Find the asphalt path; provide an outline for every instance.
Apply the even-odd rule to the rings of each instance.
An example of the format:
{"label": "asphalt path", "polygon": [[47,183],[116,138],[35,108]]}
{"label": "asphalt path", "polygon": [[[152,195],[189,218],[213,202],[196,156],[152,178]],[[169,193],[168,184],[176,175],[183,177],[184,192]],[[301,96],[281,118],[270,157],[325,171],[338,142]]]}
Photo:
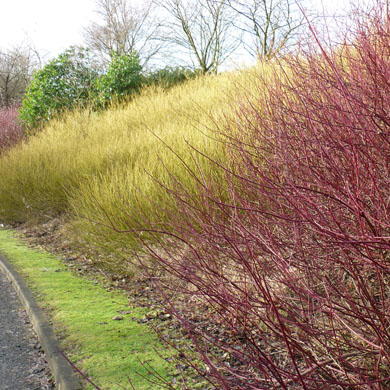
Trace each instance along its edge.
{"label": "asphalt path", "polygon": [[0,390],[53,390],[54,386],[48,365],[45,359],[44,354],[26,313],[23,308],[12,286],[4,274],[0,270]]}

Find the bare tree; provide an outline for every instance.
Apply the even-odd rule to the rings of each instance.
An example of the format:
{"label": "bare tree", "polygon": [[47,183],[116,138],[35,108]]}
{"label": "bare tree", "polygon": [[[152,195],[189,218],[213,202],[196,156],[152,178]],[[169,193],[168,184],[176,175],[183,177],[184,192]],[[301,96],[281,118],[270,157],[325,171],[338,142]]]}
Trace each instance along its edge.
{"label": "bare tree", "polygon": [[[296,43],[299,30],[304,24],[305,19],[295,0],[226,0],[226,4],[239,16],[235,20],[235,26],[244,33],[242,42],[246,50],[252,55],[261,58],[271,58],[290,46],[292,44]],[[252,39],[247,39],[249,35]],[[302,1],[298,0],[298,3]]]}
{"label": "bare tree", "polygon": [[162,48],[163,42],[157,39],[161,25],[156,16],[152,14],[153,10],[153,2],[146,2],[142,5],[136,6],[131,4],[125,0],[96,0],[97,12],[101,20],[99,23],[93,21],[88,28],[84,28],[84,36],[87,46],[97,54],[106,66],[111,60],[113,54],[121,55],[125,54],[129,54],[135,51],[139,55],[142,66],[146,66],[149,62]]}
{"label": "bare tree", "polygon": [[39,62],[37,55],[31,48],[27,48],[23,46],[19,46],[8,50],[0,50],[0,106],[10,106],[21,101],[32,76],[34,69],[38,68]]}
{"label": "bare tree", "polygon": [[224,61],[237,47],[237,41],[231,38],[234,36],[230,34],[232,25],[231,15],[228,15],[228,9],[225,0],[218,1],[210,0],[159,0],[157,2],[171,17],[167,26],[165,37],[163,39],[184,49],[191,57],[195,66],[199,67],[203,73],[217,72],[218,68]]}

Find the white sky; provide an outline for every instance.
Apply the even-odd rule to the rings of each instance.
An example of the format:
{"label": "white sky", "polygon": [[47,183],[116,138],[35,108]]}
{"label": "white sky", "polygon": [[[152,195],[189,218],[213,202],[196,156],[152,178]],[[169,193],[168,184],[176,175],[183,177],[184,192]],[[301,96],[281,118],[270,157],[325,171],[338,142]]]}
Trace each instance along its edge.
{"label": "white sky", "polygon": [[[46,56],[46,59],[52,58],[62,52],[71,45],[83,45],[83,40],[81,32],[84,27],[88,26],[91,20],[96,19],[95,8],[95,0],[0,0],[0,13],[1,17],[0,28],[0,49],[19,45],[23,42],[32,43],[41,55]],[[335,10],[348,4],[349,0],[323,0],[327,10]],[[316,4],[321,0],[309,0],[309,3]]]}
{"label": "white sky", "polygon": [[95,0],[0,0],[0,13],[1,17],[0,28],[0,48],[7,48],[11,46],[19,45],[23,42],[32,43],[40,53],[47,54],[52,57],[60,53],[70,46],[76,44],[82,44],[81,30],[88,25],[91,19],[94,18]]}

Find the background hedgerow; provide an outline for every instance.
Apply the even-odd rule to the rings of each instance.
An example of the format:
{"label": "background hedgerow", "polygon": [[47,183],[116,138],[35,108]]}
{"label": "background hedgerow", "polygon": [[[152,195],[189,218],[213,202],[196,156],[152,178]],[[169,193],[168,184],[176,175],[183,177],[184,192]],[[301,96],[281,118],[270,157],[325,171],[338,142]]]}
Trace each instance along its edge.
{"label": "background hedgerow", "polygon": [[134,94],[139,91],[142,83],[142,74],[141,76],[142,67],[140,64],[138,55],[134,52],[127,55],[120,55],[114,54],[109,65],[108,66],[106,72],[96,79],[95,86],[94,85],[95,90],[91,95],[91,105],[98,107],[103,107],[108,105],[113,101],[120,101],[125,98],[129,99]]}
{"label": "background hedgerow", "polygon": [[98,77],[98,73],[93,63],[93,59],[90,55],[87,49],[80,47],[72,47],[53,59],[42,68],[35,72],[25,94],[20,111],[25,129],[34,130],[39,127],[52,118],[67,110],[77,107],[85,107],[89,100],[91,92]]}
{"label": "background hedgerow", "polygon": [[87,48],[79,47],[71,47],[49,62],[41,69],[35,72],[25,94],[20,111],[25,131],[35,131],[42,127],[52,118],[59,117],[67,111],[77,108],[95,110],[101,109],[130,98],[139,90],[142,84],[142,68],[136,53],[125,55],[113,55],[112,59],[105,72],[98,68],[96,61]]}
{"label": "background hedgerow", "polygon": [[[171,277],[159,280],[160,287],[187,295],[186,306],[177,308],[169,298],[167,305],[188,332],[207,368],[198,370],[220,389],[336,389],[383,390],[390,387],[390,113],[390,27],[384,4],[378,0],[377,8],[367,16],[357,17],[350,43],[326,52],[317,48],[286,58],[283,64],[284,73],[276,70],[271,83],[260,75],[257,83],[259,100],[255,101],[253,93],[233,108],[237,115],[232,127],[220,126],[220,135],[225,137],[234,166],[211,160],[214,170],[186,167],[188,175],[193,181],[194,192],[189,192],[179,177],[165,190],[170,199],[166,202],[164,223],[156,226],[152,215],[144,219],[145,229],[156,232],[154,244],[139,236],[154,259]],[[193,319],[197,310],[205,314],[209,322],[219,324],[217,331]],[[227,190],[222,192],[214,171],[224,175]]]}
{"label": "background hedgerow", "polygon": [[21,141],[23,137],[21,122],[19,119],[18,105],[8,107],[4,107],[0,109],[0,154],[7,149]]}
{"label": "background hedgerow", "polygon": [[144,77],[142,82],[146,85],[155,85],[167,89],[179,84],[181,84],[191,79],[193,79],[201,75],[201,72],[198,70],[193,70],[189,68],[181,67],[167,67],[147,73]]}

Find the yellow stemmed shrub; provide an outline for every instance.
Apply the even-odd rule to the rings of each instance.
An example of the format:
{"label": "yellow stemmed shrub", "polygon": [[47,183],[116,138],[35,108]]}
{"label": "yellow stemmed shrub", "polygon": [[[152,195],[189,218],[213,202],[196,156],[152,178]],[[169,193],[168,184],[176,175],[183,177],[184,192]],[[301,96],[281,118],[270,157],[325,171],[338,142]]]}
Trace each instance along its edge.
{"label": "yellow stemmed shrub", "polygon": [[212,130],[222,118],[222,112],[226,112],[240,84],[253,83],[252,72],[236,73],[202,77],[167,91],[154,88],[145,89],[139,96],[128,103],[112,107],[105,111],[76,110],[50,122],[42,131],[8,152],[0,160],[0,220],[6,222],[24,222],[34,220],[40,222],[59,216],[65,216],[69,234],[81,242],[104,247],[110,251],[134,243],[131,235],[119,235],[103,226],[110,225],[110,219],[121,229],[137,228],[140,212],[148,216],[148,210],[155,212],[164,209],[164,197],[158,183],[167,183],[171,173],[184,179],[188,173],[179,159],[186,161],[192,169],[207,169],[211,162],[194,152],[194,147],[217,159],[226,159],[224,146],[216,140]]}

